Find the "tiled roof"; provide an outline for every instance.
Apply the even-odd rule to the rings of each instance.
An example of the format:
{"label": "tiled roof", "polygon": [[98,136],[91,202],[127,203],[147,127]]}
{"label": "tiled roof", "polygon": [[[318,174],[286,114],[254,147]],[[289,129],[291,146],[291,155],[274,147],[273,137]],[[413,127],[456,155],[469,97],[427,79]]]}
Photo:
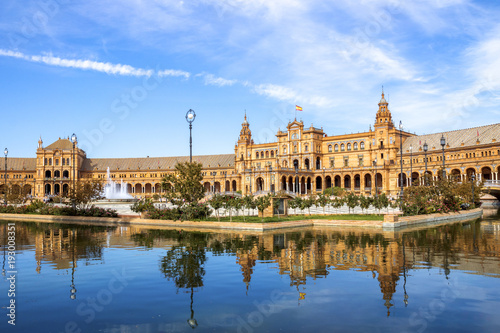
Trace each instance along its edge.
{"label": "tiled roof", "polygon": [[[35,171],[36,167],[36,158],[24,158],[10,157],[12,158],[7,158],[7,169],[9,172],[12,168],[12,170],[21,171],[23,170],[23,168],[27,171]],[[3,165],[1,170],[3,171]]]}
{"label": "tiled roof", "polygon": [[[174,169],[176,162],[189,162],[189,156],[179,156],[177,157],[158,157],[136,158],[102,158],[86,159],[83,164],[83,170],[88,171],[105,170],[109,167],[112,171],[121,170],[163,170]],[[204,168],[213,167],[234,167],[234,154],[222,154],[220,155],[207,155],[193,156],[193,161],[202,163]]]}
{"label": "tiled roof", "polygon": [[73,148],[73,144],[69,139],[63,139],[59,138],[58,140],[43,149],[57,149],[70,150]]}
{"label": "tiled roof", "polygon": [[403,144],[403,152],[407,153],[411,144],[413,152],[418,152],[425,142],[427,142],[429,151],[442,149],[440,141],[443,134],[447,142],[446,143],[445,149],[457,148],[471,146],[476,146],[476,141],[479,140],[481,144],[488,144],[493,142],[494,138],[496,143],[500,142],[500,123],[495,124],[458,130],[446,132],[424,135],[410,137],[405,140]]}

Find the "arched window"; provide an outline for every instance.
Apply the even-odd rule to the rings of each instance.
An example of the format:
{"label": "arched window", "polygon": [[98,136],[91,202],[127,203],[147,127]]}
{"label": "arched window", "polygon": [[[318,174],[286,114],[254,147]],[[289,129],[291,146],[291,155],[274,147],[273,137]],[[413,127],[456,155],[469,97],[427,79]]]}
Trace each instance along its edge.
{"label": "arched window", "polygon": [[259,158],[259,152],[256,152],[256,158]]}
{"label": "arched window", "polygon": [[261,152],[260,155],[261,158],[264,158],[264,152]]}
{"label": "arched window", "polygon": [[347,150],[350,151],[351,149],[351,143],[348,143],[347,146]]}
{"label": "arched window", "polygon": [[274,157],[274,151],[271,151],[270,156],[273,157]]}
{"label": "arched window", "polygon": [[305,148],[305,152],[308,152],[308,146],[306,143]]}
{"label": "arched window", "polygon": [[283,150],[284,154],[287,154],[287,150],[286,146],[283,146]]}
{"label": "arched window", "polygon": [[358,144],[356,141],[353,145],[353,149],[356,150],[358,150]]}
{"label": "arched window", "polygon": [[338,152],[338,146],[339,145],[335,144],[334,149],[335,152]]}
{"label": "arched window", "polygon": [[341,144],[340,150],[343,151],[345,151],[345,145],[343,144]]}
{"label": "arched window", "polygon": [[265,154],[266,158],[269,158],[269,151],[266,151]]}
{"label": "arched window", "polygon": [[361,142],[360,145],[360,149],[364,149],[365,147],[365,146],[364,142]]}
{"label": "arched window", "polygon": [[328,145],[328,152],[332,152],[332,145]]}

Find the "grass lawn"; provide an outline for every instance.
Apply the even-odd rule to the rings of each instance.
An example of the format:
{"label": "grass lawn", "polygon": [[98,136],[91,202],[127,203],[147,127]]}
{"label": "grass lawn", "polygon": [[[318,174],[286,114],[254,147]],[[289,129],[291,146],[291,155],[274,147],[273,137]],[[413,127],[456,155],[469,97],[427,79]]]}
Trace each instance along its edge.
{"label": "grass lawn", "polygon": [[[336,220],[364,220],[383,221],[384,217],[383,215],[375,215],[349,214],[341,214],[337,215],[305,215],[281,216],[279,219],[278,216],[264,218],[264,223],[271,222],[275,222],[292,221],[313,219]],[[232,216],[232,222],[251,222],[253,223],[257,222],[259,223],[263,220],[259,217],[255,216],[246,216],[245,218],[242,216]],[[217,217],[209,217],[199,221],[218,221]],[[222,222],[229,222],[230,220],[229,216],[223,217],[221,215],[220,220]]]}

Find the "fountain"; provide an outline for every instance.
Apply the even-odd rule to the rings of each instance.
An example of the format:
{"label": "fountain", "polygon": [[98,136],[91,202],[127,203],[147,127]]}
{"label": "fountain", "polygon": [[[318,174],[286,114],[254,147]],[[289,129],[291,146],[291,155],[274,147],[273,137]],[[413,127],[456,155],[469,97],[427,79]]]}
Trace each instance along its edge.
{"label": "fountain", "polygon": [[131,195],[127,193],[127,183],[124,183],[122,179],[120,179],[120,183],[117,183],[112,180],[110,174],[110,170],[108,166],[107,171],[107,180],[105,185],[103,194],[105,198],[105,202],[106,201],[128,202],[137,200]]}

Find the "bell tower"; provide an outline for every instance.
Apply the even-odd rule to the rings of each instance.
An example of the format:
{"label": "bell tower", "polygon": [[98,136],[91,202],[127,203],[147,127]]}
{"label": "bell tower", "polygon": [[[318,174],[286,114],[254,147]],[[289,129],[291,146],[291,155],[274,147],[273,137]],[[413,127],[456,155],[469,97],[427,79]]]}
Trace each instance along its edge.
{"label": "bell tower", "polygon": [[241,144],[250,144],[251,142],[251,132],[249,128],[249,124],[247,120],[246,113],[245,114],[244,121],[242,124],[242,128],[240,132],[239,140],[238,141],[238,145]]}
{"label": "bell tower", "polygon": [[379,108],[376,114],[375,128],[377,129],[381,128],[390,129],[388,128],[393,128],[394,126],[391,113],[388,108],[388,103],[385,98],[383,90],[382,92],[381,99],[379,103]]}

